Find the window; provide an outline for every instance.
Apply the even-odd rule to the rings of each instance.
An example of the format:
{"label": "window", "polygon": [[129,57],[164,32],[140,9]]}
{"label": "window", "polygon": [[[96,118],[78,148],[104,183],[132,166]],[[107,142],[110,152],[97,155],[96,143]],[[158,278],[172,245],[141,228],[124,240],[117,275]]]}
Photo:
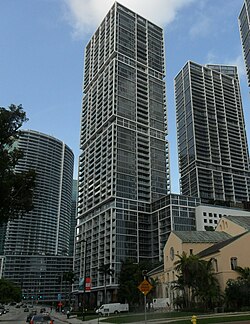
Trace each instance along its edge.
{"label": "window", "polygon": [[217,259],[213,258],[212,260],[213,268],[215,272],[218,272],[218,264]]}
{"label": "window", "polygon": [[237,265],[237,257],[232,257],[231,260],[231,269],[234,270],[236,269]]}

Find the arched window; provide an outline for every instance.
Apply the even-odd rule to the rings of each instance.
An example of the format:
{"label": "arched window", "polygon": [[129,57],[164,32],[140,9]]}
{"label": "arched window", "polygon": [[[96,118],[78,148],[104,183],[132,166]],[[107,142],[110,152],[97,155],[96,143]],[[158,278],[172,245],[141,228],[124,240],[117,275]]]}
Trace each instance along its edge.
{"label": "arched window", "polygon": [[236,269],[237,265],[237,257],[231,257],[231,269],[234,270]]}

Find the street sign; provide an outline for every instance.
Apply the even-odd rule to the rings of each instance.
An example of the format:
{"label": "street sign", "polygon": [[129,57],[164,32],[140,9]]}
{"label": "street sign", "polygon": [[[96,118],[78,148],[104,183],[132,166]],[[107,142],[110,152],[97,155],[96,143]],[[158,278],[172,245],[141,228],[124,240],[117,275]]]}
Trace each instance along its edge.
{"label": "street sign", "polygon": [[90,292],[91,290],[91,278],[87,277],[85,280],[86,284],[85,282],[85,290],[86,292]]}
{"label": "street sign", "polygon": [[145,280],[144,279],[138,287],[139,290],[145,295],[147,295],[153,287],[146,279]]}

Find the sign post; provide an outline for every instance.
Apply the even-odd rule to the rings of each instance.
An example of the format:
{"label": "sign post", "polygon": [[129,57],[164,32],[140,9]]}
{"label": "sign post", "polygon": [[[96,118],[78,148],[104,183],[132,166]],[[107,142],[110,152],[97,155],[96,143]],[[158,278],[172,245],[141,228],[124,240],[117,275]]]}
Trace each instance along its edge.
{"label": "sign post", "polygon": [[147,323],[146,310],[146,296],[150,291],[153,287],[146,279],[146,274],[142,273],[144,274],[144,279],[140,284],[138,287],[139,290],[143,293],[144,297],[144,309],[145,319],[145,323]]}

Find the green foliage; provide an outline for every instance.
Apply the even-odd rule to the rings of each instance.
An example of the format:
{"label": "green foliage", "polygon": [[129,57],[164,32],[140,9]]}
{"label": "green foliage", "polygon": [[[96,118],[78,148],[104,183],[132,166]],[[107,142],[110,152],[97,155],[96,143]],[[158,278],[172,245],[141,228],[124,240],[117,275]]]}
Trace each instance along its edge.
{"label": "green foliage", "polygon": [[235,280],[231,279],[227,280],[227,285],[225,291],[225,295],[227,306],[228,307],[235,310],[238,310],[246,306],[250,306],[250,283],[247,279],[239,278]]}
{"label": "green foliage", "polygon": [[[149,271],[156,267],[151,263],[140,262],[135,264],[133,260],[128,259],[123,261],[121,267],[119,278],[118,300],[123,303],[128,303],[131,305],[142,305],[144,301],[143,300],[143,295],[138,288],[139,284],[143,281],[144,277],[142,273],[144,269],[145,270]],[[157,282],[146,276],[146,278],[151,284],[154,288],[156,286]],[[150,299],[150,292],[147,296],[148,299]]]}
{"label": "green foliage", "polygon": [[227,285],[225,291],[225,297],[226,303],[228,308],[235,310],[243,309],[244,308],[248,306],[250,306],[250,268],[248,267],[243,268],[239,266],[234,270],[240,275],[236,280],[230,279],[227,281]]}
{"label": "green foliage", "polygon": [[35,183],[35,170],[30,170],[22,172],[15,172],[15,167],[21,157],[22,159],[23,153],[16,147],[16,143],[19,137],[22,124],[27,121],[26,115],[21,106],[11,105],[8,110],[3,107],[0,107],[0,198],[1,196],[0,205],[0,223],[3,223],[20,216],[24,213],[30,211],[33,207],[32,202]]}
{"label": "green foliage", "polygon": [[64,281],[69,284],[70,284],[70,285],[74,283],[75,275],[73,272],[70,271],[68,272],[63,273],[63,279],[62,277],[63,281]]}
{"label": "green foliage", "polygon": [[101,265],[99,269],[98,270],[99,272],[103,274],[104,278],[106,278],[108,276],[112,276],[114,274],[114,270],[110,268],[112,267],[111,266],[108,262],[108,264],[105,264]]}
{"label": "green foliage", "polygon": [[208,261],[202,260],[196,255],[187,255],[184,251],[182,256],[178,255],[176,256],[180,259],[175,262],[175,268],[179,273],[175,288],[177,290],[182,291],[182,298],[177,299],[178,305],[187,308],[193,307],[196,305],[202,304],[206,309],[210,309],[220,304],[222,297],[220,292],[220,288],[217,280],[215,276],[212,264],[213,259]]}
{"label": "green foliage", "polygon": [[22,294],[21,293],[21,288],[10,281],[5,279],[0,279],[0,301],[1,303],[5,303],[9,302],[14,301],[18,302],[21,301]]}

